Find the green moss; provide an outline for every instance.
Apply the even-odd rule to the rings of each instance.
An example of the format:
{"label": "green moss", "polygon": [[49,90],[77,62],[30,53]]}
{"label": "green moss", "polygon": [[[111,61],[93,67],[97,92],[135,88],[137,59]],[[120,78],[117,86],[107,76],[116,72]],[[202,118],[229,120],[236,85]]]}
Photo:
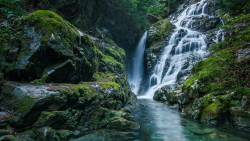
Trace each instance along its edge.
{"label": "green moss", "polygon": [[234,107],[237,106],[237,105],[239,101],[232,101],[234,100],[230,101],[230,107]]}
{"label": "green moss", "polygon": [[216,101],[207,106],[205,109],[203,109],[201,118],[204,119],[208,119],[208,120],[212,118],[214,118],[218,115],[219,111],[219,107],[221,104],[219,100],[216,100]]}
{"label": "green moss", "polygon": [[161,20],[157,22],[158,23],[153,24],[151,28],[153,28],[154,32],[155,31],[152,35],[151,34],[147,40],[148,46],[150,47],[154,47],[158,45],[156,44],[163,42],[167,36],[168,36],[170,32],[174,27],[172,23],[168,21],[165,20]]}
{"label": "green moss", "polygon": [[112,39],[108,38],[107,39],[108,43],[112,45],[113,46],[118,47],[114,41]]}
{"label": "green moss", "polygon": [[105,55],[102,59],[102,61],[106,63],[107,64],[109,65],[107,66],[111,71],[116,72],[121,72],[121,70],[124,70],[124,66],[112,57],[107,55]]}
{"label": "green moss", "polygon": [[121,57],[119,52],[114,49],[112,49],[112,48],[107,46],[106,48],[105,46],[105,48],[110,56],[114,57],[115,59],[121,62],[123,60],[121,59],[125,59]]}
{"label": "green moss", "polygon": [[89,45],[90,46],[94,46],[94,41],[91,39],[93,38],[91,38],[87,35],[83,38],[85,39],[85,43]]}
{"label": "green moss", "polygon": [[115,81],[115,77],[114,74],[108,73],[96,72],[95,74],[94,72],[93,79],[92,77],[93,81],[102,82],[114,82]]}
{"label": "green moss", "polygon": [[34,84],[32,83],[39,84],[44,84],[46,79],[48,78],[48,75],[43,75],[42,78],[38,79],[35,80],[30,83]]}
{"label": "green moss", "polygon": [[96,82],[99,84],[105,89],[107,89],[111,87],[112,85],[114,88],[114,90],[118,90],[121,86],[118,84],[114,82]]}
{"label": "green moss", "polygon": [[73,47],[75,39],[76,38],[81,38],[80,35],[75,27],[69,23],[63,20],[64,19],[55,13],[47,10],[39,10],[25,16],[21,17],[21,20],[29,22],[30,27],[31,26],[34,25],[36,30],[42,31],[42,32],[43,35],[41,39],[43,43],[47,43],[48,42],[50,38],[52,33],[55,35],[57,35],[58,31],[64,36],[68,38],[69,39],[64,40],[64,42],[72,47]]}
{"label": "green moss", "polygon": [[20,101],[19,100],[17,104],[18,106],[18,111],[22,113],[28,112],[34,105],[34,99],[28,96],[23,97]]}

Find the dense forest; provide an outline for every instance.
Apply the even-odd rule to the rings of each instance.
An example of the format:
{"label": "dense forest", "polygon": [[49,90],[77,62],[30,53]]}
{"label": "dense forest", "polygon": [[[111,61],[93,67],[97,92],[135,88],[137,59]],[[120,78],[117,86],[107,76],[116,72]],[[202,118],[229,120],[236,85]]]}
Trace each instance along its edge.
{"label": "dense forest", "polygon": [[104,140],[249,140],[250,118],[250,6],[249,0],[75,0],[71,1],[63,0],[0,0],[0,141],[74,141],[99,139]]}

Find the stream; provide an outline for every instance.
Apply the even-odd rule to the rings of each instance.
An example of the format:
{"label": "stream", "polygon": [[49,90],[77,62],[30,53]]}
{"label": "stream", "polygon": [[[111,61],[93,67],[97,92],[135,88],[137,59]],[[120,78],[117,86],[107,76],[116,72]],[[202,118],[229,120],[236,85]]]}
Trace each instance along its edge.
{"label": "stream", "polygon": [[209,140],[218,141],[245,141],[250,140],[250,136],[241,132],[237,132],[232,129],[232,131],[228,128],[218,127],[205,125],[189,119],[183,118],[179,111],[170,106],[166,105],[162,103],[147,99],[139,99],[137,106],[131,109],[136,122],[142,127],[138,130],[132,131],[103,130],[98,130],[91,133],[80,138],[71,140],[72,141],[211,141]]}

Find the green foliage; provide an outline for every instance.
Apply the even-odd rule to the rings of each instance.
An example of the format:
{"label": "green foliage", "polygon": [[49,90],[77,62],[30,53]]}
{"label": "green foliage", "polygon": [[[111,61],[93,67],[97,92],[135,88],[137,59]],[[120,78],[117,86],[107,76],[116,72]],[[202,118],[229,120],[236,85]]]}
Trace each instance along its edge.
{"label": "green foliage", "polygon": [[0,8],[1,9],[6,12],[7,12],[7,19],[13,18],[11,17],[21,16],[27,13],[26,11],[22,9],[20,3],[21,5],[21,1],[19,0],[0,0],[0,5],[2,5],[2,8]]}
{"label": "green foliage", "polygon": [[166,15],[168,9],[166,4],[166,0],[113,0],[112,3],[108,1],[108,4],[110,16],[108,17],[113,26],[111,27],[115,30],[122,30],[128,32],[132,30],[132,31],[136,31],[138,29],[146,29],[148,26],[148,21],[147,16],[149,15],[153,15],[156,17],[160,17]]}
{"label": "green foliage", "polygon": [[231,15],[237,15],[241,13],[249,13],[250,9],[250,5],[249,0],[214,0],[218,5],[218,7],[221,11],[225,13],[229,13]]}

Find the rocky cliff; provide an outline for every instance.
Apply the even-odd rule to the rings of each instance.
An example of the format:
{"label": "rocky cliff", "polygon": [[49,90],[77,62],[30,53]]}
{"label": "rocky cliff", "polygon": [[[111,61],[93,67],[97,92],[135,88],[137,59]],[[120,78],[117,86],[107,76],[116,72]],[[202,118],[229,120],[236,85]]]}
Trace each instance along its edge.
{"label": "rocky cliff", "polygon": [[139,125],[133,122],[134,118],[130,114],[130,110],[124,107],[136,104],[136,96],[128,89],[124,61],[126,56],[124,50],[117,46],[111,39],[104,37],[101,39],[87,35],[55,13],[50,11],[43,10],[39,10],[24,16],[9,20],[1,24],[1,33],[0,37],[1,41],[1,64],[2,70],[1,77],[6,80],[1,82],[2,87],[0,98],[0,140],[68,140],[72,137],[78,137],[87,133],[91,130],[102,128],[121,129],[138,129]]}

